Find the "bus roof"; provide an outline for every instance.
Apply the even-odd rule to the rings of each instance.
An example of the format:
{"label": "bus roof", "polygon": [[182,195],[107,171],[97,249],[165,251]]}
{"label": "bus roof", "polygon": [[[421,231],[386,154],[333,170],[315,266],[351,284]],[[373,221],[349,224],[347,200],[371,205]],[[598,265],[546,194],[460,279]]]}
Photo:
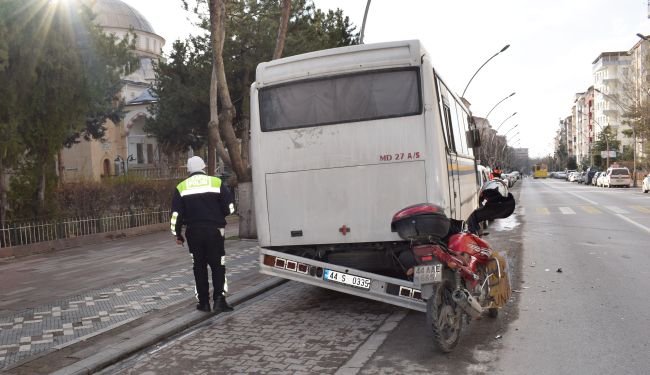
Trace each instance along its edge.
{"label": "bus roof", "polygon": [[351,72],[409,66],[419,66],[421,62],[421,57],[424,51],[419,40],[402,41],[357,45],[330,49],[312,52],[284,58],[262,63],[258,65],[256,73],[256,83],[258,87],[307,78],[323,76],[333,73],[341,74],[347,71]]}

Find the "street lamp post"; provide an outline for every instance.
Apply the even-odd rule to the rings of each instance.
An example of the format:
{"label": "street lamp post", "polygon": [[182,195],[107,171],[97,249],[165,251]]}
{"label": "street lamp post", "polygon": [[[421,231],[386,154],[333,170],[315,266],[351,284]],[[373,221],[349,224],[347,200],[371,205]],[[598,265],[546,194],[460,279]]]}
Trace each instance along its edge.
{"label": "street lamp post", "polygon": [[507,99],[515,95],[515,92],[512,93],[504,98],[494,105],[490,111],[489,111],[485,117],[485,119],[487,119],[493,110],[501,103]]}
{"label": "street lamp post", "polygon": [[366,8],[365,9],[364,16],[360,33],[360,37],[359,42],[360,44],[364,44],[364,38],[366,22],[371,0],[367,0]]}
{"label": "street lamp post", "polygon": [[464,97],[467,90],[467,89],[474,78],[483,67],[490,61],[499,54],[503,52],[508,49],[510,46],[509,44],[505,46],[500,50],[500,51],[496,53],[481,65],[473,75],[467,84],[461,96],[462,97]]}
{"label": "street lamp post", "polygon": [[517,112],[514,112],[514,113],[505,119],[495,130],[492,134],[489,145],[489,149],[492,149],[493,142],[496,135],[501,126],[509,119],[517,114]]}

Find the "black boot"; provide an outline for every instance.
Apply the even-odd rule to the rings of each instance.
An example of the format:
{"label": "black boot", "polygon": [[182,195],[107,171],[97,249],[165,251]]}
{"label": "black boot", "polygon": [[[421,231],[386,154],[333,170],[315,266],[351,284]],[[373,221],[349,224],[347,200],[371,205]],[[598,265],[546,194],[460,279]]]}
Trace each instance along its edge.
{"label": "black boot", "polygon": [[210,312],[211,310],[209,302],[205,302],[207,303],[199,303],[196,305],[196,309],[203,312]]}
{"label": "black boot", "polygon": [[214,300],[214,304],[213,311],[218,312],[226,312],[233,311],[233,308],[228,304],[224,296],[219,296]]}

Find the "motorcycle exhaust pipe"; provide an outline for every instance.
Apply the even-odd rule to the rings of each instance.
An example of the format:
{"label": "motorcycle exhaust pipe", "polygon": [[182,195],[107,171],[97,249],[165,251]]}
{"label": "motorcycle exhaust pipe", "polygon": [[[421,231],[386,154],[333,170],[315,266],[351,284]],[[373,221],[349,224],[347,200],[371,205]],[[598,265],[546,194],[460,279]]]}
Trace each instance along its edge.
{"label": "motorcycle exhaust pipe", "polygon": [[452,299],[469,315],[473,318],[479,318],[483,315],[484,311],[483,307],[479,304],[477,300],[465,289],[457,289],[452,295]]}

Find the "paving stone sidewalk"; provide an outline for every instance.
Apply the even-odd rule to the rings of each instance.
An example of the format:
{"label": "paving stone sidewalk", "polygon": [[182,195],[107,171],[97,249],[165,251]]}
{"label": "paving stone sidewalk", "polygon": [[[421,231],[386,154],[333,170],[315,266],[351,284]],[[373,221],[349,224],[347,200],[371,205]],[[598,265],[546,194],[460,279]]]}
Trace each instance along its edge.
{"label": "paving stone sidewalk", "polygon": [[[192,270],[188,267],[144,277],[134,280],[91,291],[72,297],[61,299],[45,305],[11,314],[0,316],[0,371],[20,361],[40,353],[62,347],[134,320],[153,310],[162,309],[192,297],[194,293],[194,280]],[[227,278],[233,280],[257,270],[258,249],[255,242],[249,242],[249,246],[227,254]]]}

